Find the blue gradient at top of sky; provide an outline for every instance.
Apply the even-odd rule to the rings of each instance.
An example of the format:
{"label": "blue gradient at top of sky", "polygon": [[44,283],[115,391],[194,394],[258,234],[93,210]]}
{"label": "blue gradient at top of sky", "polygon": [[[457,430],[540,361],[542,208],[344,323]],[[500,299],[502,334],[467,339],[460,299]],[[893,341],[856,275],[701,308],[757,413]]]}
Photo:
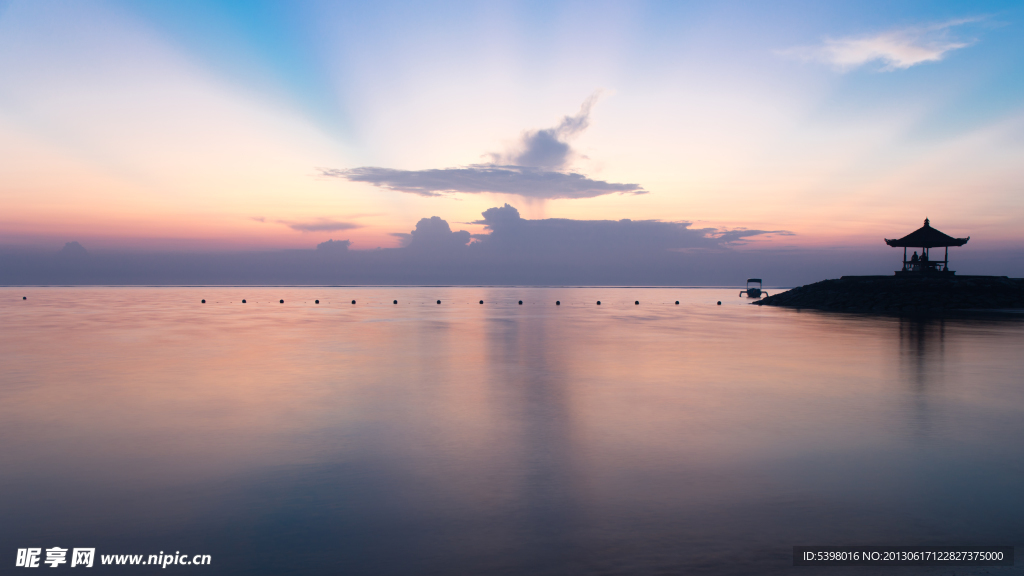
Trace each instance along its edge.
{"label": "blue gradient at top of sky", "polygon": [[346,107],[340,99],[331,81],[330,70],[341,63],[328,61],[317,41],[315,26],[316,19],[310,4],[260,0],[244,1],[222,1],[182,0],[170,2],[162,1],[118,2],[121,8],[144,18],[156,29],[171,38],[195,58],[204,62],[218,73],[251,89],[268,92],[299,108],[342,137],[347,135],[349,122]]}
{"label": "blue gradient at top of sky", "polygon": [[[330,237],[352,237],[355,248],[371,248],[413,228],[418,218],[436,215],[480,233],[472,224],[484,209],[510,201],[527,216],[590,219],[651,218],[795,232],[789,241],[829,244],[825,223],[849,215],[856,223],[838,235],[849,237],[868,222],[906,233],[926,215],[954,236],[987,224],[1004,243],[1024,240],[1011,230],[1024,214],[1012,159],[991,159],[1003,139],[1019,150],[1024,140],[1020,126],[1024,107],[1024,5],[1019,2],[617,2],[408,2],[110,1],[71,5],[0,2],[0,25],[16,13],[47,11],[56,20],[91,11],[112,22],[112,37],[127,27],[178,54],[232,92],[245,94],[265,109],[302,118],[302,136],[265,130],[265,138],[310,159],[278,168],[291,176],[259,190],[258,170],[229,195],[221,182],[181,195],[210,202],[197,214],[194,201],[175,214],[158,208],[181,189],[178,175],[136,166],[129,160],[99,162],[87,136],[32,122],[0,79],[0,122],[5,114],[30,137],[59,143],[64,154],[124,184],[124,196],[150,199],[128,210],[101,182],[84,185],[19,173],[1,241],[29,238],[70,240],[95,237],[92,245],[116,245],[111,238],[153,235],[226,245],[311,246]],[[526,131],[552,127],[598,90],[603,92],[573,169],[609,182],[636,182],[651,194],[537,202],[498,195],[452,195],[430,200],[362,184],[317,179],[316,169],[367,166],[417,170],[463,166],[481,161]],[[842,68],[786,52],[832,39],[855,38],[962,21],[948,29],[948,38],[966,45],[944,53],[940,60],[888,71],[880,60]],[[934,207],[927,207],[929,179],[914,176],[903,206],[891,198],[908,177],[957,154],[962,141],[982,160],[957,173],[965,183],[986,175],[979,213],[950,224],[959,211],[955,192],[943,191]],[[73,226],[65,219],[47,228],[41,207],[22,198],[54,189],[51,204],[70,206],[74,196],[91,198],[83,218]],[[791,142],[779,134],[791,165],[775,174],[771,129],[794,125]],[[289,229],[286,224],[321,220],[352,222],[346,234],[312,234],[308,225]],[[902,123],[890,136],[869,136],[843,150],[842,132],[880,129]],[[7,57],[46,69],[48,61],[30,48]],[[738,113],[716,141],[703,141],[732,106]],[[687,129],[710,101],[720,108],[690,134]],[[44,41],[54,51],[74,52],[75,44],[57,36]],[[821,167],[829,149],[848,160],[834,169]],[[739,191],[762,200],[758,205],[731,202]],[[778,113],[747,134],[745,121]],[[803,168],[823,174],[790,185]],[[143,180],[171,182],[166,190],[139,183]],[[251,190],[253,201],[237,209],[244,190]],[[703,157],[687,157],[695,150],[716,150]],[[823,154],[800,163],[803,151]],[[227,182],[235,175],[226,167],[220,176]],[[879,231],[870,228],[863,238],[877,238]]]}
{"label": "blue gradient at top of sky", "polygon": [[[579,56],[603,43],[609,34],[620,36],[630,66],[615,71],[624,78],[655,75],[672,69],[677,50],[703,29],[715,29],[716,38],[703,37],[711,64],[718,60],[744,61],[751,66],[790,67],[789,63],[772,56],[773,48],[817,43],[824,35],[838,37],[969,17],[985,17],[982,27],[988,32],[1014,24],[1024,12],[1021,2],[886,2],[827,3],[815,2],[685,2],[573,3],[533,2],[498,3],[452,2],[292,2],[257,0],[185,0],[171,1],[117,1],[124,10],[136,13],[226,77],[281,96],[348,139],[353,110],[345,98],[346,82],[386,83],[389,75],[415,64],[424,54],[466,67],[475,59],[464,47],[480,40],[481,31],[496,25],[518,36],[521,59],[536,72],[542,72],[551,49],[566,42],[578,43]],[[843,77],[821,112],[877,106],[879,98],[916,97],[922,88],[955,90],[956,97],[935,113],[944,119],[936,129],[982,121],[1019,106],[1024,89],[1024,38],[1015,24],[1003,33],[991,33],[939,67],[922,66],[908,74],[878,74],[876,65],[863,67]],[[345,46],[347,52],[332,51],[331,44]]]}

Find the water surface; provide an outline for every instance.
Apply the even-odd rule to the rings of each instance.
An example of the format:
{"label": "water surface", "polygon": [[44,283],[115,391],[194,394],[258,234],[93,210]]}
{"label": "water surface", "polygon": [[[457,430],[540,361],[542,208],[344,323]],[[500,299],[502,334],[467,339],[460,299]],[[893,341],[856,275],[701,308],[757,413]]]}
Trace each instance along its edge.
{"label": "water surface", "polygon": [[[647,288],[99,288],[0,288],[0,537],[3,571],[12,570],[17,547],[97,547],[97,554],[203,553],[213,556],[212,567],[167,567],[176,572],[277,574],[813,574],[815,569],[790,567],[792,545],[1024,545],[1024,322],[996,317],[919,320],[749,307],[736,290]],[[1019,574],[1019,568],[900,568],[905,574]],[[830,569],[825,574],[892,573],[865,568]],[[149,573],[148,567],[96,568],[97,572]]]}

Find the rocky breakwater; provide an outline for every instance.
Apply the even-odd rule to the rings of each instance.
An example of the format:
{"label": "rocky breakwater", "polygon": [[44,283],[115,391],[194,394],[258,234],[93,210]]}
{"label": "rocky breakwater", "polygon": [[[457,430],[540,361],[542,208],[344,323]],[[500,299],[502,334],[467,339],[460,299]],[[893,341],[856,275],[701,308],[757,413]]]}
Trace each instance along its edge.
{"label": "rocky breakwater", "polygon": [[921,277],[874,276],[845,276],[839,279],[824,280],[764,298],[753,303],[759,305],[855,312],[894,313],[925,313],[960,310],[1024,309],[1024,279],[1013,279],[1001,276]]}

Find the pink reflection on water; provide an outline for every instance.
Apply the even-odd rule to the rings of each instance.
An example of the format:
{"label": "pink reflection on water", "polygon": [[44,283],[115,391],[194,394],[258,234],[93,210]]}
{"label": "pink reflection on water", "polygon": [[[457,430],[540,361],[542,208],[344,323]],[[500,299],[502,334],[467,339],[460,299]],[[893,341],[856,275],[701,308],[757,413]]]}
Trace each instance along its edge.
{"label": "pink reflection on water", "polygon": [[[924,469],[945,469],[944,458],[964,457],[983,464],[1009,440],[1023,438],[1024,391],[1015,385],[1022,337],[1019,323],[924,322],[750,307],[730,289],[529,288],[223,287],[211,288],[1,288],[0,389],[0,481],[9,488],[0,511],[20,518],[28,505],[83,511],[67,525],[147,526],[154,518],[187,526],[248,478],[331,463],[350,465],[345,482],[397,482],[389,493],[411,516],[443,504],[447,514],[489,514],[535,528],[528,510],[554,510],[599,532],[622,522],[658,523],[661,532],[693,535],[685,520],[716,510],[725,515],[743,502],[760,506],[809,498],[877,506],[906,491]],[[179,506],[141,510],[117,505],[128,493],[142,499],[177,493]],[[819,527],[800,523],[788,533],[813,537]],[[105,521],[84,514],[108,506]]]}

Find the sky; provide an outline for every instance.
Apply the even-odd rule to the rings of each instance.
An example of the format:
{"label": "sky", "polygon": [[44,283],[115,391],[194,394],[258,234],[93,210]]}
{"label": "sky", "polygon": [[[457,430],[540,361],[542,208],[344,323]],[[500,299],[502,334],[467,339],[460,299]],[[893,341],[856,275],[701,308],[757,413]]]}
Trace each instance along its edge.
{"label": "sky", "polygon": [[[412,253],[416,231],[448,226],[449,243],[508,259],[513,236],[524,253],[584,259],[607,252],[657,252],[667,258],[702,251],[749,264],[753,252],[790,255],[792,269],[831,250],[876,262],[893,256],[881,240],[911,233],[926,218],[949,235],[973,239],[962,251],[990,264],[986,273],[1024,274],[1024,5],[1019,2],[289,2],[0,0],[0,251],[54,253],[74,241],[92,254],[208,254],[313,250],[330,239],[350,254]],[[487,220],[507,205],[540,236],[505,234]]]}

